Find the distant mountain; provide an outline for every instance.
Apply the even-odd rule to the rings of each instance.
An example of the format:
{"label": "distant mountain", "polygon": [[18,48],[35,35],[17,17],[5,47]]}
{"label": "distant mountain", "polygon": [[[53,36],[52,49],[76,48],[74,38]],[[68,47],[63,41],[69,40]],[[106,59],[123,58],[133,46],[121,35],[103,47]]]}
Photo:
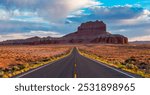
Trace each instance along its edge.
{"label": "distant mountain", "polygon": [[8,40],[1,42],[0,43],[2,45],[9,45],[7,44],[11,45],[22,44],[29,44],[33,45],[38,44],[50,44],[52,39],[56,39],[52,37],[47,36],[49,37],[45,37],[41,38],[37,36],[36,36],[34,37],[33,37],[25,39],[20,39],[12,40]]}
{"label": "distant mountain", "polygon": [[129,42],[132,44],[150,44],[150,41],[132,41],[134,42]]}
{"label": "distant mountain", "polygon": [[1,42],[0,44],[5,45],[12,44],[10,45],[21,44],[29,44],[33,45],[40,44],[66,44],[71,43],[69,44],[78,43],[101,43],[118,44],[127,44],[128,42],[128,38],[123,36],[124,35],[114,34],[109,34],[111,33],[107,32],[106,25],[103,21],[98,21],[98,20],[94,22],[91,21],[84,23],[81,24],[78,28],[76,32],[68,34],[62,37],[58,38],[51,37],[47,37],[41,38],[36,36],[31,38],[26,39],[14,40],[9,40]]}

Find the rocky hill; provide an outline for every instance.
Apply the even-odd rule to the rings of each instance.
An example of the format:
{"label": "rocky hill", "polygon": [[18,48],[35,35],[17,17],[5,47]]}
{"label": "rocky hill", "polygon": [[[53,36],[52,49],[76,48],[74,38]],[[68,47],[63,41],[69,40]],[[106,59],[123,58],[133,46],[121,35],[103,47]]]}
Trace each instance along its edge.
{"label": "rocky hill", "polygon": [[92,22],[92,21],[84,23],[83,23],[79,26],[77,31],[73,33],[67,35],[63,37],[62,37],[64,41],[64,42],[79,43],[103,43],[118,44],[127,44],[128,42],[128,38],[118,34],[109,34],[111,33],[107,32],[106,25],[104,22],[100,21],[96,20],[98,21]]}
{"label": "rocky hill", "polygon": [[0,43],[1,44],[5,45],[6,44],[66,44],[71,43],[69,44],[78,43],[99,43],[116,44],[127,44],[128,42],[128,38],[123,36],[124,35],[115,34],[111,34],[108,32],[107,31],[106,24],[102,21],[98,21],[98,20],[94,22],[91,21],[84,23],[81,24],[78,28],[76,32],[72,33],[69,34],[59,38],[45,37],[46,38],[35,37],[26,39],[16,40],[12,40],[4,41]]}

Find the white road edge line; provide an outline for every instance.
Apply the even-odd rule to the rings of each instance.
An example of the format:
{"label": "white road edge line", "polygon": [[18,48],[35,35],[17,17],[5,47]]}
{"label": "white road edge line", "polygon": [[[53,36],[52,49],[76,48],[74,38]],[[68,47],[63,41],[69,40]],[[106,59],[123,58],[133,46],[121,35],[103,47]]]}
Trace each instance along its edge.
{"label": "white road edge line", "polygon": [[101,63],[98,61],[91,59],[92,60],[99,63],[100,64],[109,68],[123,74],[129,77],[134,78],[135,78],[135,77],[131,75],[119,70],[109,66],[104,64],[105,63]]}
{"label": "white road edge line", "polygon": [[[124,72],[109,66],[104,64],[105,63],[100,63],[99,61],[91,59],[82,55],[79,53],[80,55],[91,60],[100,64],[111,69],[123,74],[132,78],[136,78],[135,77]],[[20,78],[26,75],[38,70],[43,68],[49,65],[52,65],[50,64],[46,64],[46,65],[36,68],[23,74],[16,77],[14,78]],[[57,61],[62,60],[60,59],[58,60],[57,60],[51,63],[53,63]]]}
{"label": "white road edge line", "polygon": [[136,78],[135,77],[131,75],[119,70],[109,66],[104,63],[100,63],[99,61],[91,59],[82,55],[84,57],[89,59],[102,65],[116,71],[125,75],[132,78]]}
{"label": "white road edge line", "polygon": [[[45,65],[40,67],[38,67],[30,71],[28,71],[25,73],[15,77],[13,78],[20,78],[35,71],[36,71],[45,67],[54,63],[57,61],[61,60],[62,59],[63,59],[62,57],[61,59],[57,60],[56,60]],[[64,57],[65,58],[70,55],[70,54]],[[71,51],[72,53],[73,48]],[[50,64],[50,63],[51,63],[51,64]]]}
{"label": "white road edge line", "polygon": [[[27,71],[27,72],[16,77],[14,78],[20,78],[26,75],[38,70],[43,68],[49,65],[52,65],[50,64],[46,64],[46,65],[36,68],[30,71]],[[55,61],[54,60],[54,62],[55,62]],[[53,63],[53,62],[52,61],[52,63]]]}
{"label": "white road edge line", "polygon": [[[133,78],[137,78],[133,76],[124,72],[114,68],[109,66],[104,63],[100,63],[99,61],[93,59],[87,58],[89,57],[84,56],[79,53],[80,55],[91,60],[92,61],[96,62],[100,64],[113,70],[123,74],[127,76]],[[78,51],[78,48],[77,49]]]}

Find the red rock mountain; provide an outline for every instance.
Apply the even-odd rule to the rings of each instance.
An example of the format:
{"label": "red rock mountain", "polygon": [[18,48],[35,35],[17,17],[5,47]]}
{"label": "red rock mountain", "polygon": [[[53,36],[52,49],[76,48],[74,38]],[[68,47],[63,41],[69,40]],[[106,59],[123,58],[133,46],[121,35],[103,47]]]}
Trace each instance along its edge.
{"label": "red rock mountain", "polygon": [[98,20],[94,22],[92,22],[92,21],[84,23],[81,24],[78,28],[77,32],[72,33],[67,35],[63,37],[63,41],[65,42],[69,42],[68,41],[72,43],[103,43],[118,44],[127,44],[128,42],[128,38],[118,34],[111,34],[106,31],[106,24],[102,21],[98,21]]}
{"label": "red rock mountain", "polygon": [[94,22],[91,21],[84,23],[81,24],[78,28],[76,32],[72,33],[69,34],[59,38],[45,37],[47,38],[34,37],[26,39],[22,40],[24,39],[18,40],[10,40],[2,42],[0,44],[66,44],[71,43],[69,44],[78,43],[98,43],[115,44],[127,44],[128,42],[128,38],[118,34],[111,34],[107,32],[106,25],[103,21],[98,21],[98,20]]}

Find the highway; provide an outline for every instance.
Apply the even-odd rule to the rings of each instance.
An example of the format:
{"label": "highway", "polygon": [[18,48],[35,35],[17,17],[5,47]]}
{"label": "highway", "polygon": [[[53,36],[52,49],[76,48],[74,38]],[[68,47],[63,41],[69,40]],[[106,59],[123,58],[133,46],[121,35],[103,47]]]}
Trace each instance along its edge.
{"label": "highway", "polygon": [[130,78],[139,77],[139,76],[123,71],[119,69],[114,68],[102,63],[96,61],[85,57],[79,54],[79,53],[76,48],[74,48],[71,53],[71,54],[64,58],[54,62],[48,64],[35,69],[29,71],[24,73],[14,77],[17,78]]}

